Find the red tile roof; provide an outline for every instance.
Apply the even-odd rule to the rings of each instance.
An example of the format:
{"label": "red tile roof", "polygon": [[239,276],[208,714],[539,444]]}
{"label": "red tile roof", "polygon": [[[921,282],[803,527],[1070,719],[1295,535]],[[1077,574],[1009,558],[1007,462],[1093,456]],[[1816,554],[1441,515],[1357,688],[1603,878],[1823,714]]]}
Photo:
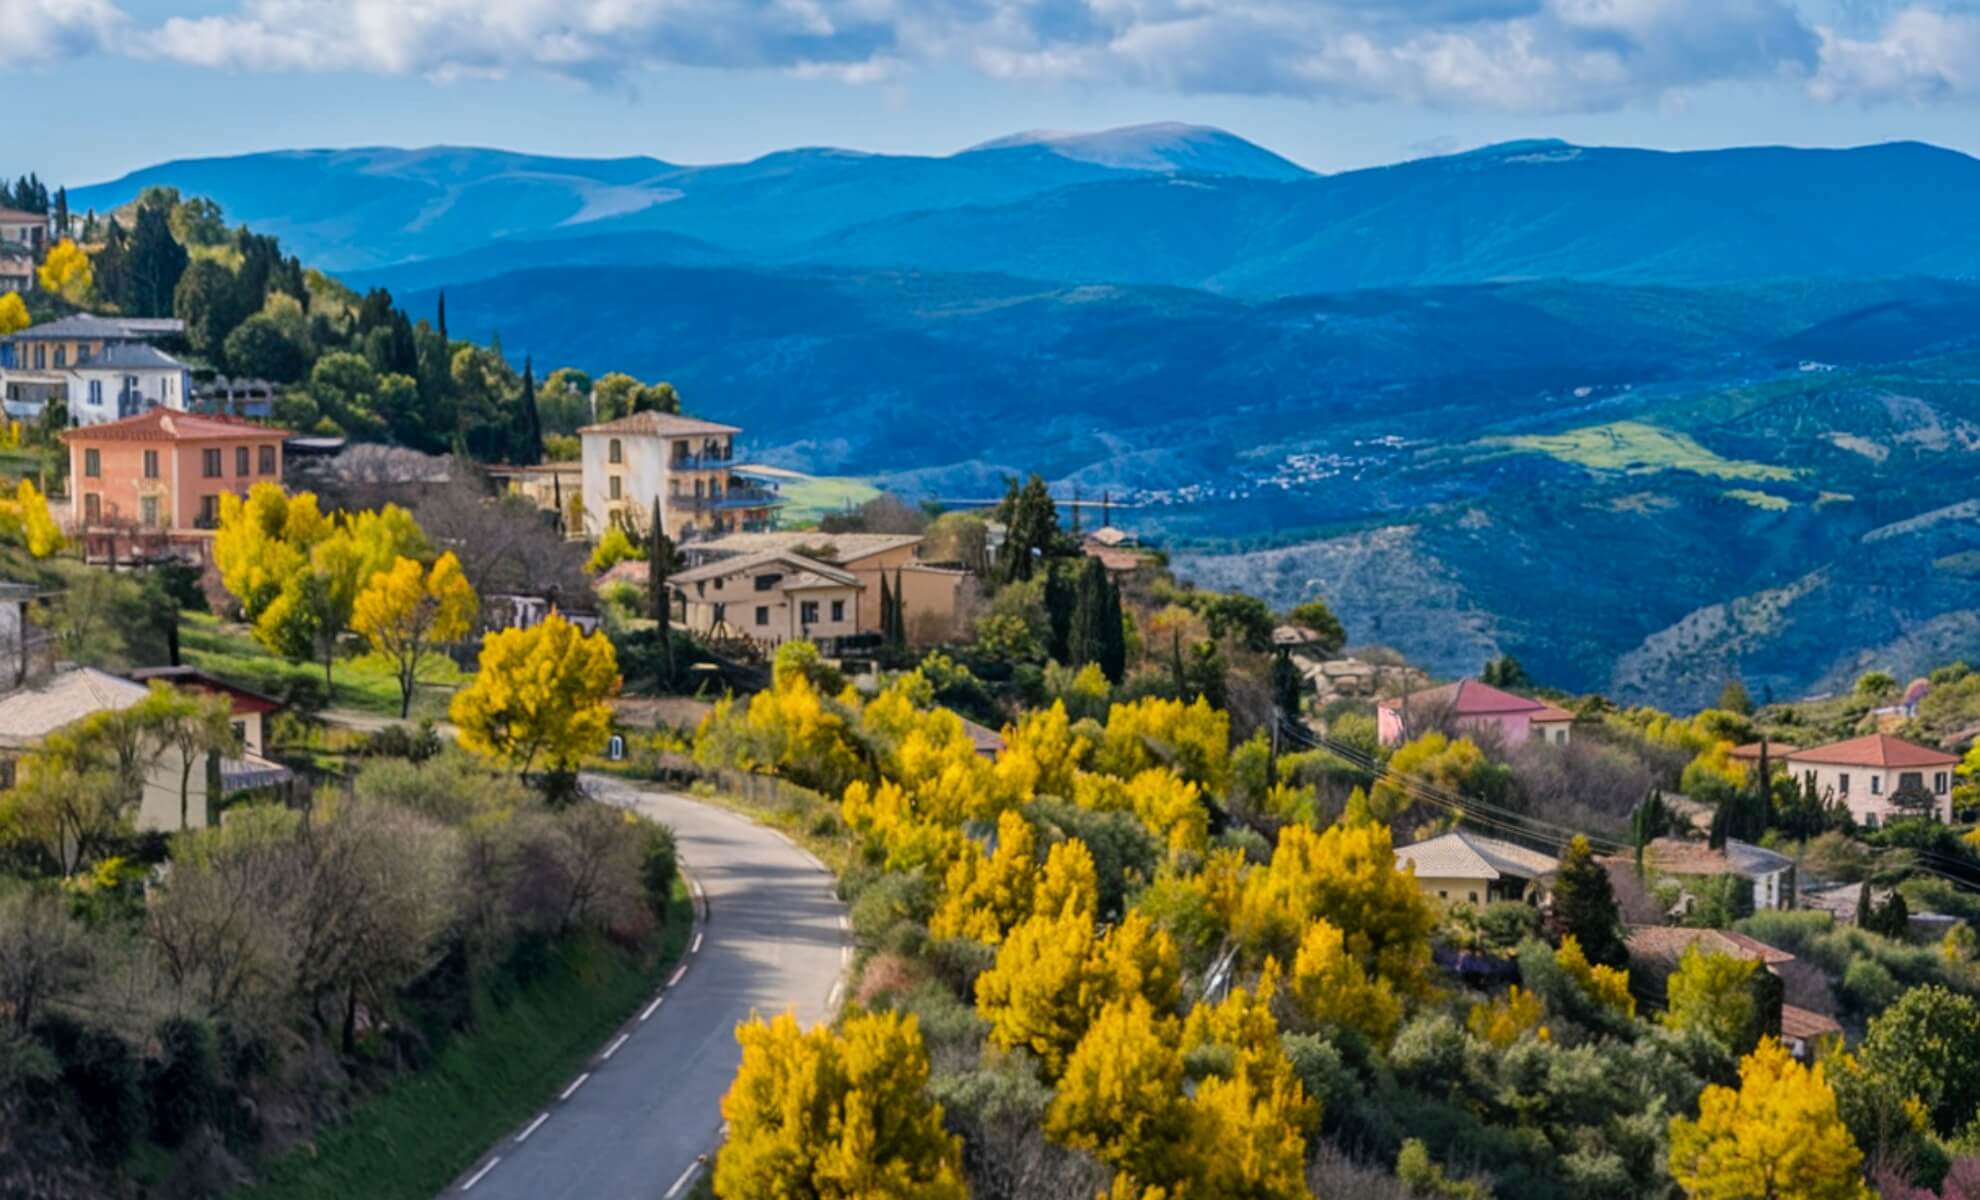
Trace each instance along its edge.
{"label": "red tile roof", "polygon": [[1742,934],[1727,930],[1656,926],[1634,926],[1629,929],[1627,943],[1631,958],[1657,959],[1675,965],[1687,949],[1695,944],[1704,953],[1720,953],[1735,957],[1756,960],[1769,965],[1794,961],[1794,955]]}
{"label": "red tile roof", "polygon": [[1840,1035],[1843,1029],[1834,1018],[1804,1008],[1783,1004],[1781,1011],[1781,1032],[1783,1037],[1809,1041],[1826,1036]]}
{"label": "red tile roof", "polygon": [[[1799,752],[1801,748],[1791,743],[1768,741],[1766,747],[1771,762],[1778,762],[1793,754]],[[1728,756],[1737,760],[1757,762],[1760,756],[1761,742],[1754,742],[1735,747],[1728,752]]]}
{"label": "red tile roof", "polygon": [[159,407],[133,417],[67,430],[62,435],[65,441],[119,440],[124,441],[177,441],[234,438],[253,436],[279,438],[290,437],[290,431],[231,417],[190,413]]}
{"label": "red tile roof", "polygon": [[1865,736],[1794,752],[1788,756],[1790,762],[1829,765],[1886,768],[1950,766],[1961,762],[1960,756],[1908,742],[1886,734],[1872,734]]}

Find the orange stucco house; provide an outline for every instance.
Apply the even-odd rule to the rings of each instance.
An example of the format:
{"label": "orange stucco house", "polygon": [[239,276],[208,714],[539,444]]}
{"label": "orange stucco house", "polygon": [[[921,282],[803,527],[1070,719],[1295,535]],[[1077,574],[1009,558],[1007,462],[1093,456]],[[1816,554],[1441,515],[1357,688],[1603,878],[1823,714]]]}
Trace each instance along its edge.
{"label": "orange stucco house", "polygon": [[281,482],[284,444],[288,431],[230,418],[180,412],[160,407],[130,418],[72,429],[63,434],[70,453],[71,529],[82,538],[88,557],[117,557],[119,538],[135,544],[185,547],[201,545],[217,522],[220,495],[231,492],[244,495],[255,482]]}

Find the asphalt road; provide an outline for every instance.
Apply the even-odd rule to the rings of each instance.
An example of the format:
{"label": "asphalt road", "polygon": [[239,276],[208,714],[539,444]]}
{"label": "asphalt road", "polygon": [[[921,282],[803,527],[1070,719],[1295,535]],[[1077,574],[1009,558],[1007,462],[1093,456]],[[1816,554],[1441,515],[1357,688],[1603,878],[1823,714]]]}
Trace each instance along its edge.
{"label": "asphalt road", "polygon": [[641,813],[674,829],[683,862],[706,896],[707,911],[700,948],[685,959],[685,971],[644,1021],[636,1014],[588,1063],[581,1083],[543,1110],[544,1116],[505,1135],[443,1193],[450,1197],[470,1192],[474,1200],[658,1200],[686,1192],[689,1170],[718,1142],[722,1121],[718,1105],[741,1059],[732,1029],[754,1011],[769,1016],[791,1009],[807,1025],[826,1018],[837,997],[851,942],[830,874],[780,835],[733,813],[669,793],[641,791],[615,780],[587,775],[586,784],[599,799],[636,806]]}

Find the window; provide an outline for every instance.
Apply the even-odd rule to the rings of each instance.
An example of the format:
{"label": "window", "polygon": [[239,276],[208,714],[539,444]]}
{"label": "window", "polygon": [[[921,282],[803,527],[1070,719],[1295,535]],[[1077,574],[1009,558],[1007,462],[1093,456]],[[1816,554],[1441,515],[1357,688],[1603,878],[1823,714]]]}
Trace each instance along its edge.
{"label": "window", "polygon": [[101,518],[101,497],[97,492],[85,493],[84,501],[86,523],[93,525],[99,522]]}
{"label": "window", "polygon": [[220,448],[207,448],[202,451],[202,477],[207,478],[218,478],[222,476],[222,456]]}
{"label": "window", "polygon": [[1440,900],[1448,900],[1448,894],[1447,890],[1439,889],[1438,894]]}
{"label": "window", "polygon": [[780,573],[767,573],[756,576],[754,580],[754,589],[759,592],[764,592],[773,590],[783,577]]}
{"label": "window", "polygon": [[1468,893],[1470,903],[1474,905],[1478,904],[1478,894],[1475,890]]}
{"label": "window", "polygon": [[211,527],[217,523],[219,496],[210,494],[201,497],[200,512],[199,517],[202,527]]}
{"label": "window", "polygon": [[1564,729],[1556,731],[1555,739],[1556,745],[1564,745],[1568,743],[1568,732]]}
{"label": "window", "polygon": [[242,446],[235,449],[235,465],[234,474],[238,476],[245,476],[249,474],[250,458],[250,451],[248,447]]}
{"label": "window", "polygon": [[35,347],[35,369],[39,370],[46,369],[47,363],[46,344],[37,344]]}
{"label": "window", "polygon": [[158,497],[149,495],[140,498],[141,518],[142,525],[148,528],[156,528],[159,524],[159,506]]}
{"label": "window", "polygon": [[1839,773],[1838,794],[1845,796],[1849,794],[1850,790],[1851,776],[1847,773]]}
{"label": "window", "polygon": [[1874,774],[1870,778],[1870,793],[1873,795],[1880,795],[1882,791],[1882,778]]}
{"label": "window", "polygon": [[143,475],[145,479],[155,480],[159,478],[159,456],[157,451],[148,449],[143,452]]}
{"label": "window", "polygon": [[819,602],[807,600],[800,603],[800,623],[807,626],[818,623],[820,611]]}
{"label": "window", "polygon": [[758,606],[755,611],[755,623],[759,626],[767,626],[769,623],[769,617],[770,609],[766,606]]}
{"label": "window", "polygon": [[235,721],[230,724],[235,738],[240,742],[245,743],[247,739],[247,725],[245,721]]}
{"label": "window", "polygon": [[68,348],[66,344],[59,344],[55,347],[54,362],[54,366],[59,369],[67,367],[67,352]]}
{"label": "window", "polygon": [[92,406],[99,407],[103,406],[103,382],[99,379],[93,379],[88,382],[87,393],[87,403]]}
{"label": "window", "polygon": [[1924,791],[1924,777],[1923,772],[1906,772],[1899,775],[1899,791]]}
{"label": "window", "polygon": [[831,620],[836,623],[845,621],[845,600],[832,600],[831,605]]}
{"label": "window", "polygon": [[611,438],[608,443],[608,462],[615,465],[624,463],[622,441],[617,438]]}
{"label": "window", "polygon": [[613,500],[622,499],[622,480],[620,476],[614,475],[608,478],[608,497]]}
{"label": "window", "polygon": [[1947,792],[1949,778],[1948,773],[1943,771],[1935,773],[1934,780],[1934,792],[1938,794],[1943,794]]}
{"label": "window", "polygon": [[84,475],[88,478],[101,478],[101,471],[100,450],[93,448],[87,448],[84,452]]}
{"label": "window", "polygon": [[258,473],[262,475],[270,475],[276,473],[276,448],[271,445],[264,445],[259,448],[258,455]]}

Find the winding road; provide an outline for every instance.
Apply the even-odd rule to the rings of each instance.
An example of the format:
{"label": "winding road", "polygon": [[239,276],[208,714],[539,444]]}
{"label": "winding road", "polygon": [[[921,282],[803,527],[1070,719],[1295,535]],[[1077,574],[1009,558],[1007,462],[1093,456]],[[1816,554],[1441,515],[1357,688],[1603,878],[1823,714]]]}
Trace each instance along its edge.
{"label": "winding road", "polygon": [[586,775],[586,787],[601,801],[630,807],[674,829],[682,862],[705,896],[706,916],[694,949],[658,1001],[637,1014],[606,1043],[556,1101],[487,1150],[443,1195],[469,1193],[477,1200],[678,1200],[720,1137],[720,1103],[741,1058],[733,1027],[756,1011],[766,1016],[792,1009],[804,1025],[825,1019],[836,1005],[850,951],[845,912],[826,869],[779,834],[733,813],[670,793],[642,790],[608,777]]}

